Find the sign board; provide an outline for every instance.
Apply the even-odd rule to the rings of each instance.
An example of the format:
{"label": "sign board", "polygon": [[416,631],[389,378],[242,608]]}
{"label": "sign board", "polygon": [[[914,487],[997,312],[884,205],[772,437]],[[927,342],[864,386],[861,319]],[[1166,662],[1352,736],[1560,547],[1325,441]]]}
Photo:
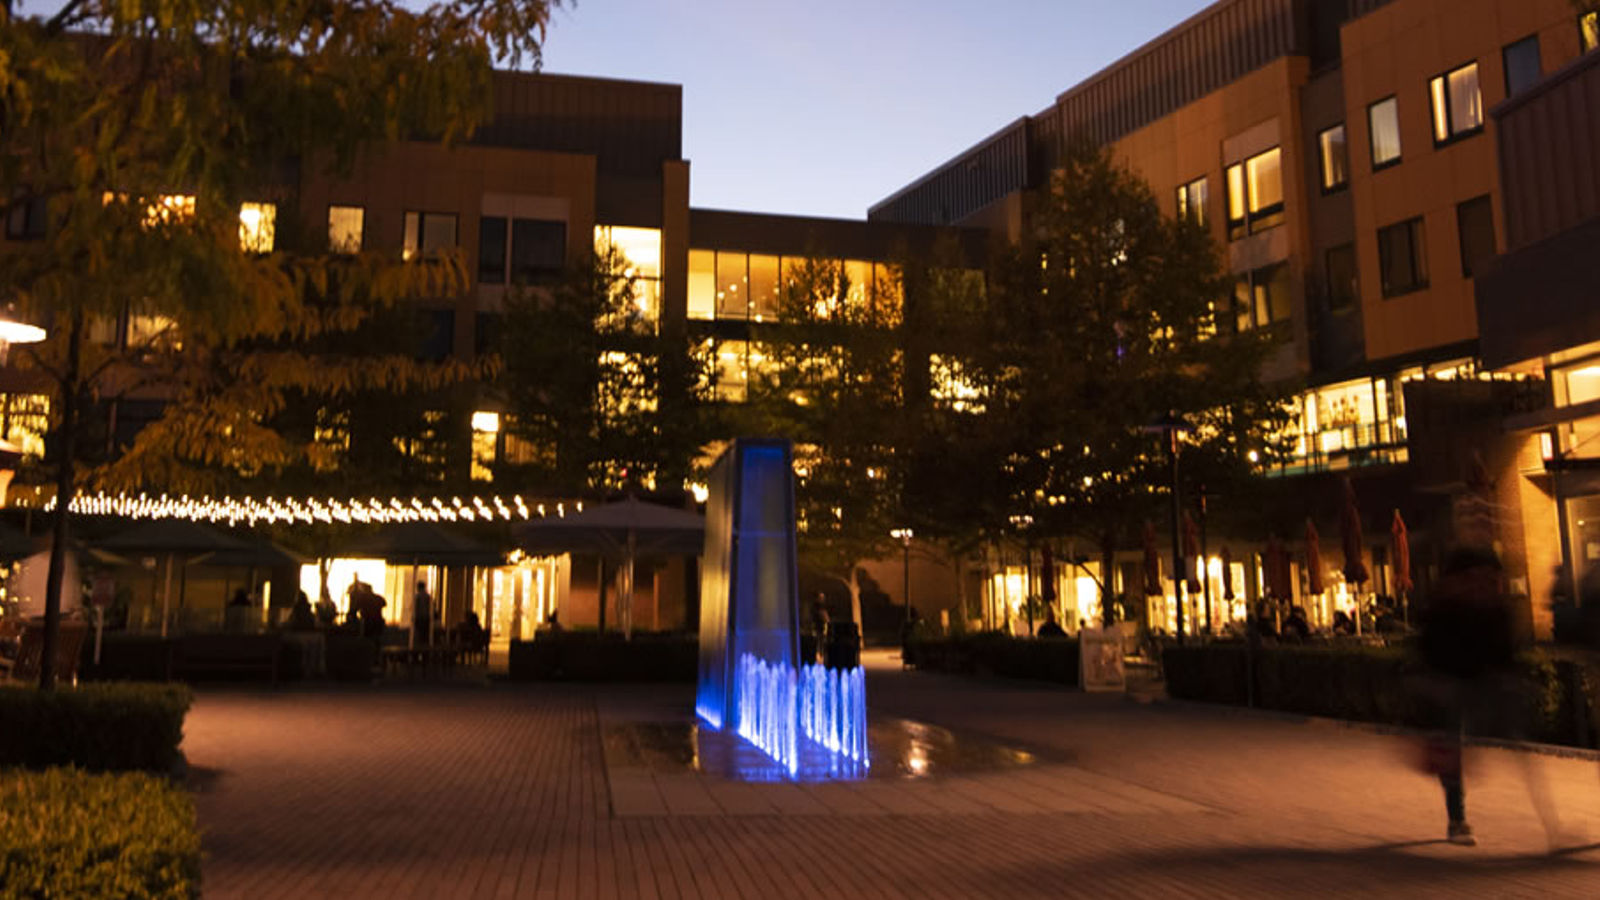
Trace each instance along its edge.
{"label": "sign board", "polygon": [[1123,691],[1126,687],[1122,641],[1122,633],[1118,628],[1105,629],[1083,629],[1080,633],[1080,684],[1085,692],[1108,691]]}

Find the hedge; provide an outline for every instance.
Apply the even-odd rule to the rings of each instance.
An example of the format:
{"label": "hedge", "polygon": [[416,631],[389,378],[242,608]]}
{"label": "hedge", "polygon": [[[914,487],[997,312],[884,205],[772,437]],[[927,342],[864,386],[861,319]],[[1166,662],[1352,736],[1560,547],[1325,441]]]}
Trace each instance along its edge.
{"label": "hedge", "polygon": [[1048,681],[1077,686],[1079,679],[1079,645],[1077,640],[1068,638],[1019,638],[997,633],[971,635],[915,638],[904,649],[906,663],[922,670],[959,674],[991,674],[1003,677]]}
{"label": "hedge", "polygon": [[142,773],[93,774],[67,767],[37,772],[0,770],[0,898],[99,897],[140,898],[189,898],[199,896],[201,851],[193,804],[186,793],[162,780]]}
{"label": "hedge", "polygon": [[[1251,652],[1241,643],[1166,648],[1162,656],[1168,695],[1180,699],[1239,705],[1252,701],[1256,707],[1302,714],[1420,728],[1443,727],[1443,711],[1419,692],[1419,677],[1426,673],[1414,655],[1404,649],[1355,646],[1301,647],[1259,647],[1253,653],[1254,683],[1251,691]],[[1580,664],[1532,653],[1517,663],[1523,686],[1523,707],[1515,712],[1514,733],[1487,733],[1486,737],[1519,737],[1543,742],[1593,746],[1593,692],[1586,687],[1591,679]]]}
{"label": "hedge", "polygon": [[678,633],[635,633],[631,640],[624,640],[619,633],[563,632],[558,634],[541,633],[532,641],[511,641],[508,658],[509,676],[512,681],[565,680],[587,682],[695,682],[698,676],[698,636]]}
{"label": "hedge", "polygon": [[167,773],[179,762],[184,718],[192,702],[192,692],[182,684],[90,683],[42,692],[30,686],[8,686],[0,689],[0,766],[22,766],[30,768],[71,765],[91,770],[142,770]]}

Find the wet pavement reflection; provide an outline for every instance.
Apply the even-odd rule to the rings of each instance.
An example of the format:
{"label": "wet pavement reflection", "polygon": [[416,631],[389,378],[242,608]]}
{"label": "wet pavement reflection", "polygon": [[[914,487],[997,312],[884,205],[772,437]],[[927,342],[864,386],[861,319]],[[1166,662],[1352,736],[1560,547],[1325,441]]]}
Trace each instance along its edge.
{"label": "wet pavement reflection", "polygon": [[815,781],[877,779],[916,779],[975,774],[1017,768],[1047,761],[1036,751],[911,720],[885,717],[868,720],[869,765],[864,768],[817,745],[807,744],[801,746],[799,773],[792,778],[783,767],[739,736],[705,727],[695,722],[634,722],[607,727],[604,737],[608,761],[614,766],[643,768],[660,773],[698,772],[741,781]]}

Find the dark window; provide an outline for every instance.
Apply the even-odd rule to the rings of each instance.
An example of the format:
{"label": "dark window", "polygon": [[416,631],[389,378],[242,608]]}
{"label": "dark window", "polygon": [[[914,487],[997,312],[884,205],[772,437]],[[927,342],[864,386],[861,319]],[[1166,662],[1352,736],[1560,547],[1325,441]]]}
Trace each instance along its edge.
{"label": "dark window", "polygon": [[1369,147],[1374,170],[1400,163],[1402,150],[1400,136],[1397,99],[1392,96],[1373,103],[1368,107]]}
{"label": "dark window", "polygon": [[480,217],[479,245],[478,282],[485,284],[504,284],[506,279],[508,220],[504,217],[486,217]]}
{"label": "dark window", "polygon": [[1229,237],[1235,239],[1280,225],[1283,221],[1284,203],[1280,148],[1274,147],[1227,168]]}
{"label": "dark window", "polygon": [[564,266],[566,250],[566,223],[562,221],[515,219],[511,225],[511,278],[517,282],[536,283],[560,274]]}
{"label": "dark window", "polygon": [[1541,77],[1540,49],[1537,34],[1502,48],[1506,85],[1506,93],[1508,97],[1516,95],[1536,83]]}
{"label": "dark window", "polygon": [[43,238],[46,231],[46,199],[42,197],[19,197],[11,202],[6,221],[6,237],[11,240],[31,240]]}
{"label": "dark window", "polygon": [[1318,133],[1320,168],[1320,180],[1323,191],[1328,192],[1344,187],[1348,181],[1348,159],[1344,124],[1340,123]]}
{"label": "dark window", "polygon": [[1181,220],[1188,220],[1204,227],[1207,220],[1208,178],[1201,177],[1177,188],[1177,217]]}
{"label": "dark window", "polygon": [[408,260],[420,254],[433,253],[455,247],[457,243],[457,216],[452,214],[421,212],[406,212],[404,218],[403,255]]}
{"label": "dark window", "polygon": [[1483,262],[1496,254],[1496,247],[1491,199],[1488,194],[1463,202],[1457,206],[1457,214],[1463,277],[1473,277]]}
{"label": "dark window", "polygon": [[1358,278],[1355,248],[1353,244],[1344,244],[1327,250],[1325,254],[1325,270],[1327,282],[1326,288],[1329,308],[1333,310],[1340,310],[1352,307],[1358,298]]}
{"label": "dark window", "polygon": [[1581,50],[1586,53],[1600,47],[1600,12],[1591,11],[1580,14],[1578,21],[1579,26]]}
{"label": "dark window", "polygon": [[454,350],[455,311],[451,310],[430,310],[423,313],[425,336],[421,349],[421,358],[433,361],[442,360],[452,355]]}
{"label": "dark window", "polygon": [[1290,320],[1292,305],[1290,277],[1287,262],[1256,269],[1244,275],[1236,281],[1234,293],[1234,313],[1235,327],[1239,332],[1285,325]]}
{"label": "dark window", "polygon": [[479,355],[496,352],[499,348],[501,327],[503,318],[502,314],[493,312],[477,312],[475,316],[475,327],[474,336],[475,352]]}
{"label": "dark window", "polygon": [[1474,61],[1429,80],[1435,144],[1443,144],[1480,132],[1483,127],[1483,113],[1477,66]]}
{"label": "dark window", "polygon": [[1392,297],[1427,288],[1428,280],[1424,243],[1423,219],[1418,217],[1380,229],[1378,235],[1381,284],[1384,297]]}

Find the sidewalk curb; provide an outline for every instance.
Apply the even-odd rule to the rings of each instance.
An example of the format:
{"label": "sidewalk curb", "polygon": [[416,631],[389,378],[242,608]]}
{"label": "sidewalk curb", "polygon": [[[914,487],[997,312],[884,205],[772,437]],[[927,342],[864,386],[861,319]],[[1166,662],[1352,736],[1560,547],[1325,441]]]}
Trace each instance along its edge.
{"label": "sidewalk curb", "polygon": [[[1433,733],[1427,730],[1370,722],[1340,719],[1282,711],[1159,697],[1143,699],[1129,695],[1129,702],[1150,706],[1161,706],[1181,711],[1216,713],[1246,717],[1278,720],[1320,728],[1359,731],[1374,734],[1420,738]],[[1465,743],[1469,746],[1502,749],[1563,758],[1600,762],[1600,750],[1507,739],[1467,736]]]}

